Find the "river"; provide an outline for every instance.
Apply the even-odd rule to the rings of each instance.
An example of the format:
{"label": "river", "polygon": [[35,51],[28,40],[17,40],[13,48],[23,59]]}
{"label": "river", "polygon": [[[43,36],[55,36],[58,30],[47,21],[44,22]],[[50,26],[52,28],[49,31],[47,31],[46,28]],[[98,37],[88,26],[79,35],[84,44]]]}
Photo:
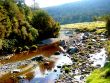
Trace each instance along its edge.
{"label": "river", "polygon": [[[106,59],[107,57],[105,49],[102,47],[95,50],[95,45],[98,40],[95,38],[90,37],[93,44],[92,49],[90,49],[86,48],[88,41],[91,41],[87,39],[83,41],[82,39],[81,39],[83,35],[84,37],[84,33],[76,33],[75,30],[62,30],[59,37],[62,41],[63,38],[67,43],[66,49],[63,49],[67,52],[62,52],[60,48],[59,47],[58,43],[45,46],[41,47],[35,51],[30,51],[22,53],[19,53],[14,55],[9,58],[11,59],[1,60],[1,63],[5,65],[10,64],[14,63],[26,60],[29,60],[27,64],[26,63],[26,67],[20,69],[24,70],[22,72],[14,73],[15,74],[11,73],[7,74],[7,76],[3,76],[9,78],[5,83],[17,83],[15,82],[24,83],[54,83],[56,82],[61,83],[65,83],[62,81],[65,81],[69,83],[73,83],[77,81],[79,83],[84,83],[86,78],[86,77],[94,70],[90,69],[89,73],[83,75],[82,73],[84,73],[86,70],[86,68],[90,68],[93,67],[98,68],[103,67],[106,62]],[[75,56],[72,55],[76,53],[70,54],[67,51],[70,48],[68,47],[73,47],[75,46],[79,47],[79,52],[75,54],[77,55]],[[70,65],[70,71],[72,72],[68,73],[72,76],[74,75],[74,77],[71,77],[67,74],[67,77],[62,67],[65,65]],[[42,61],[31,61],[32,59],[33,58],[37,56],[43,56],[44,60]],[[84,52],[85,56],[80,55],[78,55],[85,50],[90,51],[94,51],[93,53],[89,53],[89,55],[86,55]],[[78,61],[73,60],[74,57],[78,58]],[[55,52],[58,52],[59,50],[59,54],[56,55]],[[64,80],[62,80],[61,76],[63,76]],[[75,64],[77,67],[78,68],[74,68]],[[10,78],[12,79],[11,81],[12,82],[9,82]],[[76,42],[74,43],[73,44],[73,39]],[[102,41],[106,41],[104,40],[100,40],[100,42]],[[82,62],[79,61],[82,59]],[[22,63],[24,62],[19,63],[18,65]],[[17,69],[18,67],[14,68]],[[13,78],[13,76],[14,76],[16,77]],[[83,79],[81,79],[82,77],[83,76]],[[86,42],[86,43],[83,42],[87,41]],[[74,70],[75,72],[75,73],[73,72]],[[57,79],[61,78],[60,79],[60,80]],[[12,81],[12,80],[14,79],[14,81]],[[83,69],[84,71],[81,70]],[[97,37],[99,37],[98,35]],[[94,42],[93,40],[94,38]],[[85,66],[85,70],[84,68]],[[71,82],[68,82],[69,81]]]}

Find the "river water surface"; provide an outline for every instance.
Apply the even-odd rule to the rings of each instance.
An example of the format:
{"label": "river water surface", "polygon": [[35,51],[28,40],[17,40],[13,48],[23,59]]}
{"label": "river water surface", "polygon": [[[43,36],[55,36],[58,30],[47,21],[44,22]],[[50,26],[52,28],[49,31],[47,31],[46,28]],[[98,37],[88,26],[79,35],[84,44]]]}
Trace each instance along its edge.
{"label": "river water surface", "polygon": [[[5,63],[6,64],[12,61],[13,62],[15,62],[20,61],[24,59],[25,61],[26,57],[25,56],[29,57],[27,58],[29,59],[36,56],[45,56],[43,57],[47,58],[47,60],[40,62],[34,62],[32,63],[37,63],[37,65],[35,64],[34,68],[27,72],[26,73],[32,72],[32,78],[28,79],[25,78],[19,79],[19,83],[55,83],[56,79],[60,78],[59,77],[62,73],[61,69],[63,65],[72,65],[74,63],[71,59],[71,55],[70,55],[66,53],[60,52],[60,54],[58,55],[53,54],[55,53],[55,52],[60,50],[58,45],[54,44],[53,46],[53,44],[51,45],[42,47],[39,49],[35,51],[30,52],[32,51],[30,51],[23,54],[24,53],[18,54],[17,54],[11,57],[10,60],[2,61],[1,62],[1,63]],[[103,67],[106,61],[106,57],[107,58],[105,49],[104,48],[100,50],[100,52],[94,54],[90,54],[90,61],[93,61],[93,64],[92,64],[94,67],[98,65],[99,66],[100,64],[100,67]],[[61,32],[60,36],[60,38],[62,38],[61,36],[66,37],[68,40],[69,36],[73,35],[73,31],[69,33],[69,31],[65,30],[67,31]],[[76,78],[75,76],[76,80],[82,83],[83,83],[81,79],[80,81],[80,76],[76,76]],[[11,83],[16,83],[14,82],[8,82]]]}

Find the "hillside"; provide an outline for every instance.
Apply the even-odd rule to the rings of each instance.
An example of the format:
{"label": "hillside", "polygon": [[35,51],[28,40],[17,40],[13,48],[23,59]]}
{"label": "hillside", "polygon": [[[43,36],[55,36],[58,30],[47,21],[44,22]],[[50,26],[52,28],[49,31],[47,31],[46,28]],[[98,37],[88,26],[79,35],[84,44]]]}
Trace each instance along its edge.
{"label": "hillside", "polygon": [[110,13],[110,8],[109,3],[110,5],[110,0],[105,0],[107,1],[103,0],[82,0],[82,1],[70,3],[58,6],[51,7],[45,8],[44,8],[55,20],[60,22],[62,24],[74,23],[81,22],[88,22],[92,21],[94,16],[100,16],[105,15]]}

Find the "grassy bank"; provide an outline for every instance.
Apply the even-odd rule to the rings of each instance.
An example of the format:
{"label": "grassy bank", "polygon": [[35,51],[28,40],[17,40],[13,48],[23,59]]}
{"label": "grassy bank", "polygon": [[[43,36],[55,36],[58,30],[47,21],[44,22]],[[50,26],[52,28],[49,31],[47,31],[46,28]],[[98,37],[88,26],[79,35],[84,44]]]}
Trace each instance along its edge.
{"label": "grassy bank", "polygon": [[[61,25],[61,29],[64,29],[64,28],[70,29],[71,27],[73,30],[75,28],[83,31],[97,31],[99,34],[100,32],[105,31],[105,28],[104,27],[106,26],[106,22],[103,21],[96,21],[96,22],[84,22],[84,23],[65,24],[65,25]],[[96,30],[96,29],[98,29]],[[98,31],[97,30],[98,30]]]}
{"label": "grassy bank", "polygon": [[[63,30],[64,28],[69,29],[78,29],[83,32],[84,31],[92,31],[96,33],[97,34],[105,33],[106,31],[105,26],[106,28],[106,22],[100,21],[96,21],[98,22],[87,22],[81,23],[69,24],[63,25],[61,26]],[[87,79],[86,82],[87,83],[110,83],[110,62],[106,63],[104,67],[99,69],[94,70]],[[110,53],[110,41],[105,41],[105,47],[108,55],[108,59],[110,59],[110,55],[109,57]]]}
{"label": "grassy bank", "polygon": [[105,47],[107,51],[109,61],[110,59],[110,40],[108,40],[107,42],[106,40],[106,44]]}
{"label": "grassy bank", "polygon": [[87,79],[86,83],[110,83],[110,61],[109,63],[110,59],[110,41],[109,40],[105,42],[105,46],[108,56],[108,61],[103,68],[98,69],[94,70],[91,74]]}
{"label": "grassy bank", "polygon": [[110,62],[106,64],[103,68],[94,70],[92,73],[87,79],[86,83],[110,83]]}

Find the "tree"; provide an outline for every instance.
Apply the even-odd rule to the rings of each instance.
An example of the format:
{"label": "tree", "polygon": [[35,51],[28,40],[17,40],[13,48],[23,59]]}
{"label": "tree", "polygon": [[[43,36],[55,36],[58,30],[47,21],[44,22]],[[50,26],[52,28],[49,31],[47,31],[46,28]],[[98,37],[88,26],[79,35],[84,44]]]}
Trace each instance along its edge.
{"label": "tree", "polygon": [[109,17],[106,22],[106,25],[107,35],[110,36],[110,17]]}
{"label": "tree", "polygon": [[33,10],[40,9],[39,5],[36,1],[35,3],[31,5],[31,9]]}
{"label": "tree", "polygon": [[8,12],[3,8],[4,7],[0,5],[0,39],[5,38],[3,37],[8,37],[11,31],[11,23],[9,17],[8,15],[7,17]]}
{"label": "tree", "polygon": [[57,37],[60,29],[60,27],[59,23],[55,22],[52,17],[48,15],[48,13],[42,10],[37,10],[34,14],[32,20],[32,26],[37,29],[38,29],[39,34],[39,38],[42,39],[50,38],[53,37]]}
{"label": "tree", "polygon": [[16,4],[17,3],[25,4],[25,0],[15,0]]}

